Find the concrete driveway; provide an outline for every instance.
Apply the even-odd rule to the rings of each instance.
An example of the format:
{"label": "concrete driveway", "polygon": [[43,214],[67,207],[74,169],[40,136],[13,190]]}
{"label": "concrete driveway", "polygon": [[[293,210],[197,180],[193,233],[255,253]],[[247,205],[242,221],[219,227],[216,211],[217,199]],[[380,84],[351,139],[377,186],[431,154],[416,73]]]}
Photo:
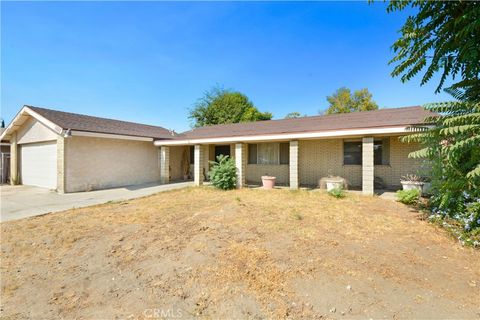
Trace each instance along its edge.
{"label": "concrete driveway", "polygon": [[47,189],[29,186],[14,186],[4,185],[0,186],[0,194],[1,204],[0,221],[2,222],[40,215],[48,213],[100,204],[112,201],[126,200],[146,196],[160,192],[192,186],[194,182],[181,182],[164,185],[152,184],[125,187],[87,192],[64,194],[59,194]]}

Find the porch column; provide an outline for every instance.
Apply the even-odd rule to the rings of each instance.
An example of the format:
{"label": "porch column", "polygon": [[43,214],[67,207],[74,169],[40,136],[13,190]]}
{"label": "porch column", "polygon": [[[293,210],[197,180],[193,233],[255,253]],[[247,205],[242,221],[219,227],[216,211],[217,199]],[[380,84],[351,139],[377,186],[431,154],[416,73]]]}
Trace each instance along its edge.
{"label": "porch column", "polygon": [[204,148],[202,148],[202,145],[195,145],[194,148],[194,183],[197,187],[203,184],[204,176],[203,177],[204,159]]}
{"label": "porch column", "polygon": [[170,174],[169,170],[170,164],[169,165],[170,155],[170,150],[168,146],[161,146],[160,149],[160,183],[163,184],[168,184],[170,179]]}
{"label": "porch column", "polygon": [[237,172],[237,188],[242,188],[245,186],[246,166],[246,151],[245,153],[246,148],[245,144],[241,143],[237,143],[236,145],[235,143],[235,160]]}
{"label": "porch column", "polygon": [[364,137],[362,140],[362,188],[363,194],[368,195],[374,195],[374,141],[373,137]]}
{"label": "porch column", "polygon": [[298,151],[299,145],[298,141],[294,140],[295,141],[290,141],[289,152],[289,179],[290,189],[294,189],[294,190],[298,189],[299,185],[298,168]]}
{"label": "porch column", "polygon": [[12,185],[16,185],[20,183],[19,179],[18,164],[18,150],[17,137],[17,133],[15,132],[11,134],[10,143],[10,184]]}

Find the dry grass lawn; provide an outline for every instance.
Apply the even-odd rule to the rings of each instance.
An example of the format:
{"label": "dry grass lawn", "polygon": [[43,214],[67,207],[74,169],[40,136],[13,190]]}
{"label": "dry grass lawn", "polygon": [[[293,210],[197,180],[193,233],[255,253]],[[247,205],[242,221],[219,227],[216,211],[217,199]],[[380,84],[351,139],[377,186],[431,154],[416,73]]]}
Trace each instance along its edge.
{"label": "dry grass lawn", "polygon": [[1,317],[6,319],[49,318],[83,319],[206,318],[216,319],[263,318],[444,318],[476,319],[480,317],[480,254],[478,250],[462,247],[438,228],[420,219],[417,213],[398,203],[373,197],[350,195],[344,199],[335,199],[321,192],[277,190],[240,190],[224,192],[205,187],[179,190],[130,201],[89,207],[1,224]]}

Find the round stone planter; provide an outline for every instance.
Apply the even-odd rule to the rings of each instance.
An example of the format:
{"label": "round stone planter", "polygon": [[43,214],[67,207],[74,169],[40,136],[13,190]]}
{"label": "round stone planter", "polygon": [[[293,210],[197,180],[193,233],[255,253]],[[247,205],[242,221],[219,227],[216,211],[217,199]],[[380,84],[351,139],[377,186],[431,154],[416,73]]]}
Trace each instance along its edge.
{"label": "round stone planter", "polygon": [[423,193],[423,190],[424,182],[412,181],[401,181],[402,186],[403,190],[409,190],[416,189],[420,191],[420,193]]}
{"label": "round stone planter", "polygon": [[343,180],[337,180],[331,179],[333,180],[326,180],[325,182],[327,191],[331,191],[333,189],[342,189],[343,187]]}
{"label": "round stone planter", "polygon": [[275,186],[276,181],[276,177],[270,176],[263,176],[261,177],[262,181],[262,184],[264,189],[273,189]]}

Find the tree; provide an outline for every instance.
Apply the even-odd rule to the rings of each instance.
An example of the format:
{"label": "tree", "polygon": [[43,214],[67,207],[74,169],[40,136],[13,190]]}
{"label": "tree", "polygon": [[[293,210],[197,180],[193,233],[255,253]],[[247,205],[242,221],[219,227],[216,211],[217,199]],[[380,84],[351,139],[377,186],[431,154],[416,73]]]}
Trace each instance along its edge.
{"label": "tree", "polygon": [[411,128],[416,132],[401,139],[405,142],[419,142],[423,145],[423,149],[411,153],[410,157],[428,159],[432,167],[432,175],[431,173],[433,195],[430,200],[433,213],[451,217],[461,221],[467,231],[476,228],[480,228],[480,147],[480,103],[462,102],[444,102],[425,105],[428,109],[441,115],[434,117],[425,120],[434,127],[416,126]]}
{"label": "tree", "polygon": [[268,112],[260,112],[248,98],[247,96],[237,91],[227,90],[217,86],[206,92],[203,97],[198,100],[190,111],[189,117],[193,122],[193,126],[197,127],[220,124],[268,120],[272,119],[272,114]]}
{"label": "tree", "polygon": [[330,104],[328,108],[325,113],[327,114],[342,113],[347,113],[359,111],[375,110],[379,107],[373,99],[371,94],[366,87],[365,89],[357,90],[352,95],[350,89],[343,87],[337,90],[333,95],[327,96],[327,100]]}
{"label": "tree", "polygon": [[[424,106],[439,115],[425,120],[434,126],[412,128],[416,133],[403,137],[403,141],[421,143],[424,148],[410,154],[411,157],[427,158],[432,166],[432,184],[433,194],[430,200],[432,215],[453,218],[461,222],[466,232],[480,240],[480,162],[480,85],[480,6],[479,2],[456,1],[449,2],[416,0],[414,1],[392,1],[387,8],[388,12],[402,10],[409,6],[419,9],[417,14],[408,18],[401,30],[401,36],[392,46],[396,55],[389,63],[395,64],[392,76],[400,76],[404,83],[425,69],[420,85],[428,83],[437,72],[441,74],[436,93],[443,89],[446,80],[452,79],[452,85],[444,89],[459,101],[432,104]],[[461,238],[465,241],[473,240]]]}
{"label": "tree", "polygon": [[[398,11],[410,6],[419,10],[415,16],[409,16],[400,31],[401,37],[394,43],[392,47],[396,55],[389,63],[395,65],[391,76],[401,76],[401,81],[405,82],[424,70],[421,82],[422,86],[433,78],[434,73],[440,72],[441,76],[436,90],[437,94],[444,86],[445,82],[451,78],[453,83],[448,89],[457,99],[479,101],[480,95],[480,3],[475,1],[435,1],[413,0],[405,1],[391,1],[387,8],[388,12]],[[455,82],[456,78],[460,79]]]}
{"label": "tree", "polygon": [[288,113],[285,117],[285,119],[289,119],[296,118],[305,117],[308,115],[302,115],[301,113],[297,112],[292,112]]}

